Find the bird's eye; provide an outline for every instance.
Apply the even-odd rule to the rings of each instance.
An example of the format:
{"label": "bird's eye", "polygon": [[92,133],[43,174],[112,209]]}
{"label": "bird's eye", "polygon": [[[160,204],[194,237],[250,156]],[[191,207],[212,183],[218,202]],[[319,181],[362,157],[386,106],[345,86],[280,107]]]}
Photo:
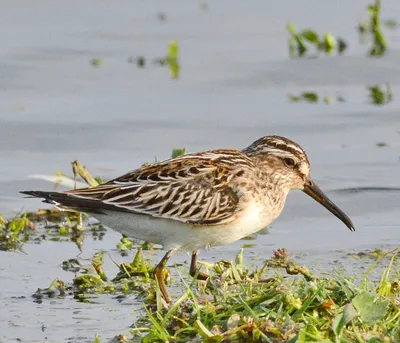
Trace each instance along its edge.
{"label": "bird's eye", "polygon": [[295,166],[296,163],[295,162],[292,158],[284,158],[284,160],[283,160],[286,166],[291,167]]}

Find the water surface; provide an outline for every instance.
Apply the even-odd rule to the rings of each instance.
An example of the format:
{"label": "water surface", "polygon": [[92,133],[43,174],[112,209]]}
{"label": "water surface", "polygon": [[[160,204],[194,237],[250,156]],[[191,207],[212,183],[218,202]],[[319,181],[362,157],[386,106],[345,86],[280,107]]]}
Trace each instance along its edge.
{"label": "water surface", "polygon": [[[3,1],[0,16],[0,161],[0,211],[10,216],[20,211],[44,206],[39,201],[23,199],[17,192],[24,189],[52,189],[51,183],[29,178],[33,174],[53,174],[57,168],[69,173],[71,161],[79,159],[95,174],[110,178],[139,166],[145,161],[168,158],[172,147],[185,147],[191,152],[221,147],[242,148],[264,135],[275,134],[291,137],[305,148],[312,163],[314,177],[333,200],[349,214],[358,230],[353,234],[324,209],[300,192],[290,194],[284,213],[272,226],[270,235],[258,235],[254,248],[247,249],[245,256],[248,261],[262,261],[278,247],[286,247],[306,263],[329,263],[351,251],[398,246],[400,237],[398,176],[400,172],[400,122],[399,115],[400,67],[399,30],[386,31],[390,49],[385,58],[366,58],[367,46],[359,45],[356,29],[357,20],[366,17],[366,1],[349,2],[291,1],[246,3],[238,1],[211,3],[206,11],[200,9],[197,2],[116,1],[112,2],[82,1],[59,2],[39,0],[35,1]],[[39,245],[28,244],[23,248],[27,254],[1,252],[0,279],[0,342],[80,342],[91,341],[97,332],[105,339],[127,330],[143,306],[133,296],[121,304],[111,296],[100,297],[97,304],[79,303],[72,299],[52,299],[36,305],[30,296],[39,287],[47,287],[55,277],[69,282],[73,276],[60,268],[61,262],[80,254],[74,243],[45,242]],[[310,27],[322,33],[330,32],[347,40],[350,47],[345,55],[292,61],[288,57],[286,24],[290,21],[299,29]],[[128,62],[129,57],[142,55],[150,59],[163,56],[170,39],[179,41],[182,68],[180,80],[169,80],[167,69],[150,66],[140,70]],[[105,249],[116,261],[129,260],[131,256],[122,258],[114,249],[121,236],[109,230],[102,241],[86,239],[82,258],[90,258],[96,250]],[[289,103],[287,93],[298,94],[304,91],[315,91],[324,96],[341,96],[347,101],[330,105]],[[395,99],[389,105],[380,107],[369,105],[365,87],[390,82]],[[209,260],[231,259],[245,242],[241,242],[202,253],[201,258]],[[400,19],[400,2],[393,0],[385,0],[382,17]],[[113,275],[117,268],[106,258],[106,271]],[[90,62],[95,57],[103,60],[97,69]],[[170,263],[183,262],[188,256],[181,255]],[[166,21],[158,20],[158,12],[166,13]],[[163,252],[151,253],[155,262]],[[385,142],[387,147],[377,148],[377,142]],[[178,296],[182,290],[178,288],[173,290]]]}

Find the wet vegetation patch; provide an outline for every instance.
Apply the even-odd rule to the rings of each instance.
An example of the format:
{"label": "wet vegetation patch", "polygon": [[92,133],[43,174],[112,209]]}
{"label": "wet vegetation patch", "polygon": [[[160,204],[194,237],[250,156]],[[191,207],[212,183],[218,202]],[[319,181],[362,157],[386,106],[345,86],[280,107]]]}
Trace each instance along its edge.
{"label": "wet vegetation patch", "polygon": [[[399,250],[365,252],[365,256],[373,258],[366,273],[356,278],[334,270],[327,275],[316,275],[292,259],[286,249],[279,249],[259,268],[249,269],[243,262],[243,248],[237,255],[235,261],[220,261],[214,264],[206,264],[211,275],[209,281],[187,281],[179,267],[181,295],[168,305],[162,300],[152,274],[154,267],[144,257],[140,248],[131,263],[118,264],[118,273],[111,279],[102,270],[104,252],[94,254],[89,267],[74,259],[62,263],[77,274],[70,284],[55,279],[48,288],[37,290],[33,295],[34,302],[41,303],[47,299],[73,297],[76,301],[94,303],[100,294],[112,295],[119,302],[133,293],[144,303],[143,315],[134,322],[131,328],[132,338],[121,335],[114,337],[115,342],[289,342],[371,342],[397,342],[400,338],[400,328],[398,324],[400,317]],[[374,280],[371,276],[378,266],[381,270],[380,277]]]}
{"label": "wet vegetation patch", "polygon": [[[368,275],[383,257],[376,260],[360,282],[356,283],[353,279],[336,272],[326,277],[318,277],[312,274],[305,268],[292,261],[285,250],[281,249],[274,254],[261,270],[249,271],[245,266],[231,262],[229,266],[225,266],[225,276],[216,274],[209,283],[197,290],[189,285],[185,294],[167,309],[148,307],[147,314],[136,322],[132,331],[136,341],[147,342],[326,342],[394,342],[400,340],[400,328],[398,324],[400,317],[400,289],[398,281],[399,271],[394,269],[393,262],[399,251],[391,252],[388,266],[384,269],[381,279],[376,281],[369,280]],[[276,271],[283,268],[285,274]]]}
{"label": "wet vegetation patch", "polygon": [[35,224],[27,218],[27,214],[15,216],[13,219],[9,220],[5,219],[0,213],[0,250],[21,250],[23,243],[29,240],[37,230]]}
{"label": "wet vegetation patch", "polygon": [[61,242],[65,241],[74,242],[81,250],[85,235],[91,235],[94,240],[101,240],[105,233],[105,229],[101,224],[89,222],[87,215],[81,214],[76,212],[62,211],[55,209],[41,209],[34,212],[27,212],[22,215],[16,215],[12,220],[7,220],[0,214],[0,250],[16,250],[23,251],[23,243],[34,243],[38,244],[47,240]]}
{"label": "wet vegetation patch", "polygon": [[72,297],[78,301],[90,303],[94,301],[100,295],[109,294],[117,296],[116,300],[120,301],[128,295],[133,294],[150,304],[155,303],[156,291],[156,285],[152,276],[154,267],[150,262],[146,261],[140,247],[131,263],[123,263],[119,264],[115,263],[118,268],[118,272],[114,277],[110,278],[103,270],[104,252],[99,252],[94,255],[89,264],[76,258],[67,260],[62,262],[61,266],[63,270],[73,272],[75,276],[70,284],[61,280],[55,280],[46,288],[39,288],[32,296],[35,302],[41,302],[45,299],[57,297],[59,298]]}

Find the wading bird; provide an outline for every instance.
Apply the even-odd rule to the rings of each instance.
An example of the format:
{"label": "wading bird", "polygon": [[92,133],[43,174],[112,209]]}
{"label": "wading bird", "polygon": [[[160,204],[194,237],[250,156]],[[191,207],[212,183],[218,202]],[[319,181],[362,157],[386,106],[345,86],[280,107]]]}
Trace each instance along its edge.
{"label": "wading bird", "polygon": [[163,277],[163,270],[170,257],[175,253],[181,251],[192,251],[190,275],[206,281],[209,276],[197,270],[196,262],[199,249],[228,244],[254,233],[264,228],[276,219],[282,212],[289,190],[300,189],[318,202],[337,217],[353,232],[354,227],[349,217],[328,198],[310,177],[310,163],[304,150],[296,143],[286,138],[278,136],[267,136],[259,139],[243,150],[221,149],[184,155],[139,168],[98,186],[61,192],[47,191],[26,191],[20,192],[35,197],[44,198],[47,203],[53,204],[62,209],[70,209],[90,214],[105,225],[128,236],[162,245],[167,252],[155,269],[154,273],[165,301],[170,301]]}

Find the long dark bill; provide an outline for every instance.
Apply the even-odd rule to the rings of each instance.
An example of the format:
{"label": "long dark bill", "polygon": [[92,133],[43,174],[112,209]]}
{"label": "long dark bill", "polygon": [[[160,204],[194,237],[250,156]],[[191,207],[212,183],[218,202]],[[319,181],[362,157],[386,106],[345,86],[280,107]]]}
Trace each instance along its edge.
{"label": "long dark bill", "polygon": [[310,179],[305,183],[303,191],[308,195],[318,202],[343,222],[351,231],[355,231],[354,225],[348,216],[328,198],[323,192],[316,184],[313,180]]}

